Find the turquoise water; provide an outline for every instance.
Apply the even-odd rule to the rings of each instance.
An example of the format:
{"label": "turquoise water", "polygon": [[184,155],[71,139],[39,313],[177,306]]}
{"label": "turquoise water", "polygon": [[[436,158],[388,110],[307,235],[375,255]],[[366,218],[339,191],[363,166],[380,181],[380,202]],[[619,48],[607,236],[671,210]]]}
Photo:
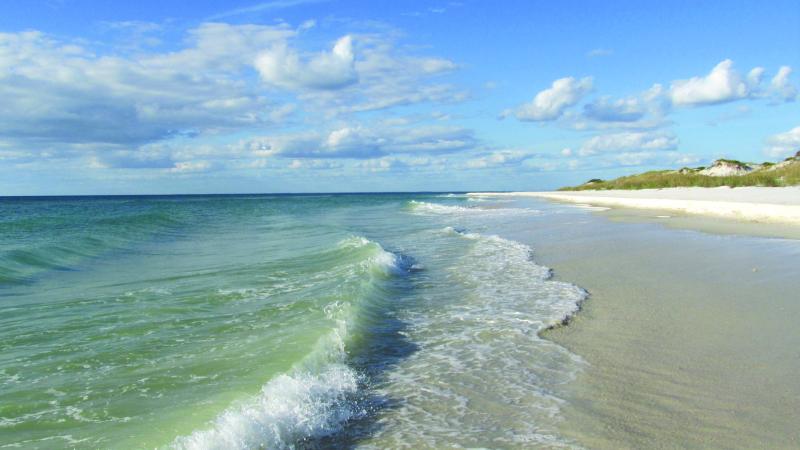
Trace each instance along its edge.
{"label": "turquoise water", "polygon": [[579,357],[537,335],[575,312],[586,294],[577,286],[550,280],[550,271],[531,260],[531,248],[495,235],[504,225],[551,213],[528,206],[472,201],[459,195],[362,195],[107,197],[0,199],[0,447],[51,448],[375,448],[572,446],[555,432],[561,403],[556,387],[571,380],[583,364]]}

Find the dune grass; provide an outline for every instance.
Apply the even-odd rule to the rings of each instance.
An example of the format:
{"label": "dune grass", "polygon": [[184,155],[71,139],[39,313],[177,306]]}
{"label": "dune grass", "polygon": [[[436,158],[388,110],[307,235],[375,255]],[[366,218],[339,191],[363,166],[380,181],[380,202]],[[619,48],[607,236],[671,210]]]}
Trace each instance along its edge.
{"label": "dune grass", "polygon": [[781,167],[754,171],[744,175],[732,176],[712,176],[702,175],[693,170],[683,174],[673,170],[652,171],[605,181],[601,180],[594,180],[578,186],[562,188],[558,190],[568,191],[591,190],[606,190],[617,189],[624,190],[670,188],[675,187],[714,187],[727,186],[731,187],[760,186],[776,187],[796,185],[800,185],[800,160],[796,160]]}

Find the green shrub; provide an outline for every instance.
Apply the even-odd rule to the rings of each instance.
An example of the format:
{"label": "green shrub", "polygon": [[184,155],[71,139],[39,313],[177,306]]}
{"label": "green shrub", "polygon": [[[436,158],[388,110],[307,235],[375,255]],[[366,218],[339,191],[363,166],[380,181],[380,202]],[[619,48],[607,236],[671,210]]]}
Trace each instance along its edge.
{"label": "green shrub", "polygon": [[677,187],[715,187],[726,186],[733,187],[756,186],[767,186],[772,187],[796,185],[800,185],[800,160],[795,163],[776,168],[768,171],[762,170],[755,170],[744,175],[719,177],[703,175],[696,172],[684,173],[669,170],[657,171],[652,171],[640,174],[622,177],[606,181],[589,182],[578,186],[561,188],[560,190],[603,190],[620,189],[624,190],[639,189],[653,189]]}

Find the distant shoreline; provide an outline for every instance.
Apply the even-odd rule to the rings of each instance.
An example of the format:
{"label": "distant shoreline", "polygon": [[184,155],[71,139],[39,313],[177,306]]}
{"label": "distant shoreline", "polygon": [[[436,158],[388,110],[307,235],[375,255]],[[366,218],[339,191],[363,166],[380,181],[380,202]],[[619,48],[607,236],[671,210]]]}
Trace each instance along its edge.
{"label": "distant shoreline", "polygon": [[791,224],[800,226],[800,186],[787,187],[693,188],[681,188],[626,190],[586,190],[582,191],[490,193],[469,193],[468,196],[503,196],[536,197],[595,206],[618,207],[670,211],[686,214],[708,216],[755,222]]}

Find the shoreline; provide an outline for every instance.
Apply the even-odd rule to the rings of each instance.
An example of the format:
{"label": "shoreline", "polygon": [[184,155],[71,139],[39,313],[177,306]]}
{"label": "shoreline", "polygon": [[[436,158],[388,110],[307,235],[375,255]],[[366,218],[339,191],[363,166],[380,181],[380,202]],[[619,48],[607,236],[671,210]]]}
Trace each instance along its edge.
{"label": "shoreline", "polygon": [[[589,363],[586,369],[560,393],[566,401],[559,433],[579,445],[599,449],[640,448],[752,448],[757,447],[792,448],[800,443],[800,435],[795,428],[800,394],[793,375],[800,369],[796,351],[800,338],[791,321],[800,311],[800,303],[793,298],[800,287],[792,268],[800,253],[800,243],[749,236],[747,222],[731,222],[742,228],[739,233],[725,234],[671,228],[647,221],[617,221],[612,217],[573,210],[553,224],[534,218],[525,226],[518,224],[509,236],[534,248],[534,260],[554,270],[554,279],[571,282],[587,290],[590,295],[566,326],[556,326],[539,333],[542,337],[564,347]],[[522,202],[538,201],[532,198],[516,200]]]}
{"label": "shoreline", "polygon": [[800,225],[800,186],[790,187],[689,188],[680,188],[629,190],[543,192],[479,193],[467,193],[473,197],[531,197],[597,206],[610,207],[617,207],[675,212],[688,215],[707,216],[750,222]]}

